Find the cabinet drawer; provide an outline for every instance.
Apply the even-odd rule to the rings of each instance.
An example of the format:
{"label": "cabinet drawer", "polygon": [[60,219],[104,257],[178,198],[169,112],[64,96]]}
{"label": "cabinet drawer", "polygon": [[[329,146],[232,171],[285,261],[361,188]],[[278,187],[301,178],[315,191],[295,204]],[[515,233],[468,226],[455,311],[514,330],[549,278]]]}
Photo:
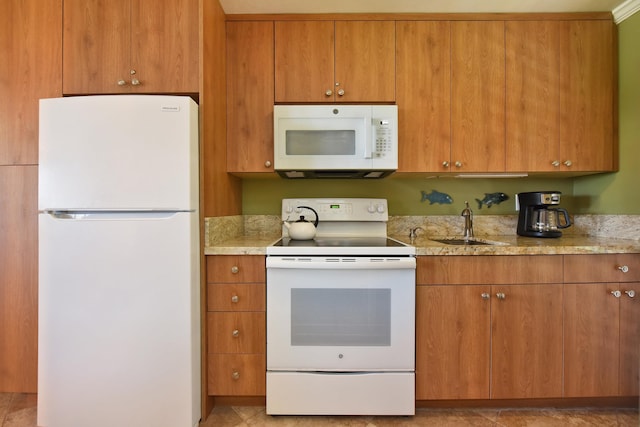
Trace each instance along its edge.
{"label": "cabinet drawer", "polygon": [[611,282],[635,282],[640,281],[640,254],[591,254],[587,255],[564,255],[564,281],[568,283]]}
{"label": "cabinet drawer", "polygon": [[256,255],[218,255],[207,257],[207,283],[227,283],[250,282],[265,282],[266,273],[265,272],[265,257]]}
{"label": "cabinet drawer", "polygon": [[266,392],[266,358],[265,354],[213,354],[208,356],[208,395],[231,396],[245,395],[248,396],[264,396]]}
{"label": "cabinet drawer", "polygon": [[534,256],[418,256],[417,261],[417,285],[444,284],[448,285],[469,284],[528,284],[561,283],[563,279],[562,256],[556,255],[538,255]]}
{"label": "cabinet drawer", "polygon": [[265,311],[265,285],[261,283],[209,283],[207,296],[208,302],[208,311]]}
{"label": "cabinet drawer", "polygon": [[210,312],[207,314],[208,320],[208,345],[209,353],[265,353],[266,349],[266,317],[264,312]]}

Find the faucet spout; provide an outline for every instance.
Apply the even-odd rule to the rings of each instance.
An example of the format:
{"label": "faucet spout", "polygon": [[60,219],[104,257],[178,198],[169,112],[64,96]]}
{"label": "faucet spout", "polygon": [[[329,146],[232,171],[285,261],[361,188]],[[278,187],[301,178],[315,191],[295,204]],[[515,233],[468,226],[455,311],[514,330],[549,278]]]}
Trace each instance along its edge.
{"label": "faucet spout", "polygon": [[468,200],[464,202],[466,206],[463,210],[461,214],[464,218],[464,222],[463,239],[468,240],[474,237],[473,224],[473,213],[469,206]]}

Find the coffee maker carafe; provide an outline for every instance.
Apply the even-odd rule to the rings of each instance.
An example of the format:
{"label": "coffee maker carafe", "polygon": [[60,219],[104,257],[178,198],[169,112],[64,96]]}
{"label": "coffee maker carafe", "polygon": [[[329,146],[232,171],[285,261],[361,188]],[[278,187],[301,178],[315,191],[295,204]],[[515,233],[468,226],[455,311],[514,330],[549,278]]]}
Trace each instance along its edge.
{"label": "coffee maker carafe", "polygon": [[571,224],[570,218],[566,209],[552,207],[560,204],[561,191],[544,191],[542,192],[532,192],[520,193],[516,195],[516,209],[519,209],[519,214],[517,228],[517,234],[521,236],[536,237],[560,237],[562,233],[560,229],[568,228]]}

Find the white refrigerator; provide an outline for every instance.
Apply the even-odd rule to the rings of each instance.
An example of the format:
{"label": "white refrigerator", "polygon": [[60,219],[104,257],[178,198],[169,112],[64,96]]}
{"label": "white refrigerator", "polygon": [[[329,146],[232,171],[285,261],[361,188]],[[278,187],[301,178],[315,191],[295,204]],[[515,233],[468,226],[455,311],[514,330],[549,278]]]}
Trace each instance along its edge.
{"label": "white refrigerator", "polygon": [[130,426],[181,427],[197,426],[200,418],[200,284],[198,120],[197,104],[189,97],[140,95],[117,95],[44,99],[40,101],[39,171],[39,250],[38,427]]}

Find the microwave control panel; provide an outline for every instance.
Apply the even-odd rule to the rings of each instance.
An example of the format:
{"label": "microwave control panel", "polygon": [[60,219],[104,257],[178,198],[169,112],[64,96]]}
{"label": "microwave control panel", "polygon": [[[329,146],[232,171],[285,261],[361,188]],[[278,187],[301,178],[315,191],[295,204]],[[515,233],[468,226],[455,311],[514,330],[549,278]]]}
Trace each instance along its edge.
{"label": "microwave control panel", "polygon": [[392,152],[393,148],[393,134],[390,121],[387,119],[373,119],[373,124],[375,136],[375,157],[384,157],[388,153]]}

